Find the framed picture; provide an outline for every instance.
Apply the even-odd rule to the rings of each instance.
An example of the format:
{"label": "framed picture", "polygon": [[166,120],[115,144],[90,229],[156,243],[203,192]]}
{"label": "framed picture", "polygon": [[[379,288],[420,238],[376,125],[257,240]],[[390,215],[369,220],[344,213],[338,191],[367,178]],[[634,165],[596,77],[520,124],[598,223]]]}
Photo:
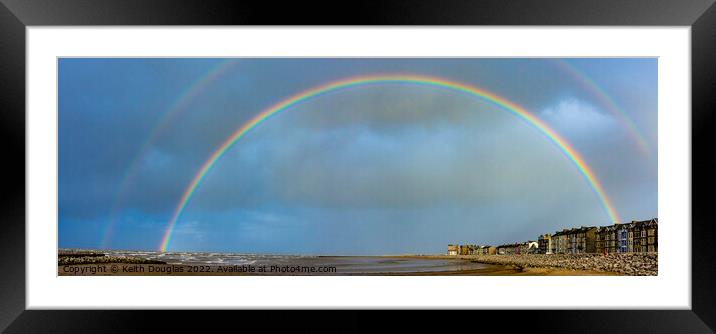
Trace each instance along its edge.
{"label": "framed picture", "polygon": [[[715,233],[705,217],[705,197],[697,193],[710,187],[708,154],[696,154],[706,148],[715,70],[716,11],[712,1],[675,2],[607,1],[440,2],[355,4],[349,12],[324,4],[291,4],[276,16],[274,5],[243,2],[228,4],[143,2],[135,7],[113,1],[48,3],[3,0],[0,16],[3,121],[7,161],[25,161],[9,165],[13,191],[4,197],[3,268],[0,326],[10,332],[45,331],[107,331],[125,332],[146,315],[128,310],[167,309],[435,309],[497,310],[506,320],[518,314],[525,324],[557,322],[562,326],[533,329],[549,331],[710,332],[716,326],[713,257],[709,244]],[[182,329],[184,313],[170,313],[144,326]],[[494,320],[495,312],[478,312],[470,318]],[[347,321],[357,321],[354,315],[340,314]],[[321,7],[336,15],[318,14]]]}

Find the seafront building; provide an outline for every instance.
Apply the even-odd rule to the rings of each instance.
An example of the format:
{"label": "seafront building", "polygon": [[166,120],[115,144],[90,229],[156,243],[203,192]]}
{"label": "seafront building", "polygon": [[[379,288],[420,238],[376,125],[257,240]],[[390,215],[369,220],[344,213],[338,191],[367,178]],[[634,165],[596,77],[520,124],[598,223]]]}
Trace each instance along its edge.
{"label": "seafront building", "polygon": [[658,217],[643,221],[632,221],[628,223],[617,223],[607,226],[581,226],[577,228],[564,229],[553,234],[544,234],[539,236],[536,241],[530,241],[518,243],[503,244],[496,247],[470,244],[463,245],[453,244],[448,245],[448,255],[495,255],[530,254],[578,254],[593,253],[602,254],[625,253],[647,253],[658,252]]}
{"label": "seafront building", "polygon": [[[620,231],[624,232],[623,231],[623,224],[615,223],[614,225],[602,227],[598,227],[595,233],[595,240],[597,240],[595,243],[595,253],[609,254],[616,253],[620,252],[619,241],[620,237],[618,236]],[[628,252],[628,246],[627,249]]]}
{"label": "seafront building", "polygon": [[539,250],[538,243],[539,242],[530,240],[530,241],[525,242],[520,244],[520,250],[521,254],[537,254]]}
{"label": "seafront building", "polygon": [[553,248],[552,253],[557,254],[568,254],[568,238],[569,234],[568,229],[564,229],[564,230],[556,232],[552,237],[553,243]]}
{"label": "seafront building", "polygon": [[628,236],[629,224],[615,224],[615,253],[626,253],[632,251],[628,244]]}
{"label": "seafront building", "polygon": [[501,255],[505,255],[520,254],[520,244],[516,243],[511,243],[513,244],[505,244],[497,246],[497,254]]}
{"label": "seafront building", "polygon": [[493,246],[485,245],[487,246],[481,246],[479,250],[479,254],[482,255],[495,255],[497,252],[497,248]]}
{"label": "seafront building", "polygon": [[543,234],[545,235],[540,235],[538,238],[538,253],[541,254],[552,254],[552,236],[549,234]]}
{"label": "seafront building", "polygon": [[572,254],[595,253],[595,235],[596,227],[588,227],[582,226],[579,228],[573,228],[567,231],[567,237],[568,242],[567,249],[567,253]]}
{"label": "seafront building", "polygon": [[459,245],[459,255],[476,255],[477,253],[477,249],[479,249],[479,245],[469,244],[467,245]]}
{"label": "seafront building", "polygon": [[658,252],[658,219],[656,218],[646,221],[632,222],[629,234],[633,247],[632,252],[636,252],[640,253],[647,252]]}
{"label": "seafront building", "polygon": [[611,226],[597,227],[597,230],[595,232],[595,252],[601,254],[608,254],[616,252],[616,228],[615,226],[619,224],[617,223]]}
{"label": "seafront building", "polygon": [[658,252],[658,218],[644,221],[633,221],[629,223],[621,224],[617,223],[610,226],[598,227],[595,233],[595,252],[603,254],[620,253],[633,253]]}

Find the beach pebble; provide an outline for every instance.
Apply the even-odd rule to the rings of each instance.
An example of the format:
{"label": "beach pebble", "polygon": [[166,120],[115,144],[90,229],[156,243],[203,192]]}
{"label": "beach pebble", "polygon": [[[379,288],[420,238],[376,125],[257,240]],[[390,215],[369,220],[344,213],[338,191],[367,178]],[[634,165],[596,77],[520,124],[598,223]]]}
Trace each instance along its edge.
{"label": "beach pebble", "polygon": [[658,254],[654,253],[622,253],[620,254],[525,254],[503,255],[479,255],[459,256],[462,258],[468,259],[478,262],[501,265],[512,265],[520,267],[533,267],[556,268],[572,270],[579,270],[606,271],[635,276],[654,276],[658,274]]}

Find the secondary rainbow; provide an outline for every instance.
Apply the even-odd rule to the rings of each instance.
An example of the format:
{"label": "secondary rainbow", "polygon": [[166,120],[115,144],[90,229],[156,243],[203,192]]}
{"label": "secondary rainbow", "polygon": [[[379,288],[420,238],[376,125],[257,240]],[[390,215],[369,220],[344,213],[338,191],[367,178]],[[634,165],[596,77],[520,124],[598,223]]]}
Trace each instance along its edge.
{"label": "secondary rainbow", "polygon": [[635,143],[638,148],[643,154],[648,156],[650,153],[650,147],[642,132],[638,128],[635,123],[619,105],[614,100],[608,93],[589,76],[565,59],[553,59],[553,62],[558,68],[566,73],[580,84],[586,90],[599,100],[599,103],[612,113]]}
{"label": "secondary rainbow", "polygon": [[119,212],[124,203],[126,197],[126,193],[131,187],[137,177],[141,166],[156,141],[176,116],[182,112],[191,102],[216,80],[232,69],[236,65],[237,61],[233,59],[229,58],[218,63],[196,79],[170,104],[150,133],[147,139],[142,145],[126,170],[124,175],[121,180],[119,189],[112,205],[108,221],[102,234],[101,248],[108,248],[110,243]]}
{"label": "secondary rainbow", "polygon": [[486,100],[508,111],[537,129],[556,145],[577,168],[583,176],[601,203],[604,210],[611,222],[620,222],[619,218],[614,207],[594,173],[577,151],[573,148],[560,136],[546,124],[523,108],[491,92],[465,84],[436,77],[415,75],[372,75],[354,77],[332,82],[303,91],[288,98],[264,110],[238,128],[217,148],[201,166],[183,193],[168,223],[159,248],[161,252],[166,252],[171,241],[173,231],[183,212],[196,189],[218,160],[240,139],[252,129],[272,116],[284,111],[297,104],[327,93],[352,87],[376,84],[388,84],[392,83],[413,84],[445,88],[460,92]]}

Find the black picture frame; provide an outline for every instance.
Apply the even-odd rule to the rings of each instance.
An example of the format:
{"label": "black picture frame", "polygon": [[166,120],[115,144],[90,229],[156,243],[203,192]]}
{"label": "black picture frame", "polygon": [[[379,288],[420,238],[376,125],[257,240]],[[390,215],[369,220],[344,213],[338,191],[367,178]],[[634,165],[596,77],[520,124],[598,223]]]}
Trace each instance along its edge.
{"label": "black picture frame", "polygon": [[[196,313],[187,316],[186,311],[141,312],[137,311],[92,311],[26,310],[25,259],[25,125],[25,31],[26,26],[145,25],[540,25],[592,25],[691,26],[692,86],[692,250],[692,308],[688,310],[607,310],[491,311],[442,314],[450,318],[467,318],[471,323],[478,324],[500,318],[521,320],[509,322],[510,329],[524,327],[539,331],[578,333],[582,332],[713,333],[716,328],[716,274],[713,242],[716,238],[716,230],[708,217],[710,198],[708,191],[714,188],[713,170],[716,165],[710,158],[710,130],[714,124],[712,96],[716,96],[716,7],[713,0],[686,1],[682,0],[437,0],[343,2],[313,1],[289,2],[252,1],[92,0],[0,0],[0,118],[4,166],[7,171],[1,196],[0,271],[0,329],[10,333],[43,332],[129,332],[154,330],[171,331],[193,326],[227,326],[220,319],[238,320],[239,315]],[[293,326],[281,316],[250,313],[243,317],[257,323]],[[346,327],[364,324],[365,316],[354,313],[339,313],[329,316]],[[390,315],[395,320],[415,320],[414,315]]]}

